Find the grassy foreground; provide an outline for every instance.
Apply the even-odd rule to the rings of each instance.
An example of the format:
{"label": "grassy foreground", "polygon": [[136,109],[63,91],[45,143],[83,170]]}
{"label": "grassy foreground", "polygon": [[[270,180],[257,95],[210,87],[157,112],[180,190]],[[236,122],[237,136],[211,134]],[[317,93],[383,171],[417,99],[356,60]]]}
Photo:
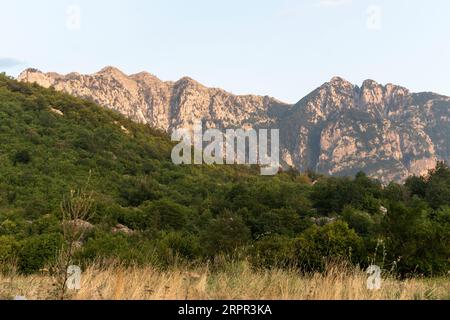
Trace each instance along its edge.
{"label": "grassy foreground", "polygon": [[[305,275],[301,275],[293,271],[274,270],[266,271],[254,271],[245,263],[231,265],[226,271],[212,272],[206,267],[187,272],[183,267],[165,271],[150,267],[139,268],[115,266],[104,268],[93,266],[88,268],[83,272],[80,292],[68,292],[69,299],[80,300],[162,300],[166,299],[187,300],[229,299],[234,300],[250,299],[261,300],[349,300],[372,299],[394,300],[431,299],[450,299],[450,278],[433,279],[419,278],[400,280],[390,277],[384,277],[381,290],[372,291],[367,289],[367,276],[361,269],[336,266],[330,266],[325,273]],[[12,274],[0,276],[0,299],[11,299],[15,296],[25,296],[29,299],[56,299],[54,279],[47,275],[22,276]]]}

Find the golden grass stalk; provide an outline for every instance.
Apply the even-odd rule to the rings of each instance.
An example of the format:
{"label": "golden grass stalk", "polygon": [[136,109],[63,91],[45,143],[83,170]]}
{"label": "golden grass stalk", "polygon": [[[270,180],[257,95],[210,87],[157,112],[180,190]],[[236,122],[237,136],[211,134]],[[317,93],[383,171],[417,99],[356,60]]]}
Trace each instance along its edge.
{"label": "golden grass stalk", "polygon": [[[245,299],[264,300],[373,300],[450,299],[450,281],[449,277],[436,279],[418,278],[400,280],[390,276],[383,278],[381,290],[367,290],[367,274],[362,270],[341,264],[330,264],[325,273],[301,274],[294,270],[253,270],[247,262],[237,263],[223,271],[211,272],[208,267],[199,267],[194,270],[188,270],[178,267],[165,271],[152,267],[127,267],[115,264],[108,267],[90,266],[83,272],[81,290],[77,292],[69,292],[69,298],[77,300],[161,300],[167,299],[184,300],[205,300],[214,299],[241,300]],[[51,293],[54,280],[50,275],[10,276],[2,275],[0,279],[0,298],[9,299],[22,294],[29,299],[52,299]]]}

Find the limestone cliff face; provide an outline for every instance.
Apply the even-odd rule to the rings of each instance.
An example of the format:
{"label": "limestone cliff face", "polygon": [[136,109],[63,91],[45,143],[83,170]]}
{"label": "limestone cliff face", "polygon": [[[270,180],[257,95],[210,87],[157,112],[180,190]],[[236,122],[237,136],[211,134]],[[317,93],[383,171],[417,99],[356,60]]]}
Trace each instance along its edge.
{"label": "limestone cliff face", "polygon": [[146,72],[128,76],[117,69],[112,67],[106,67],[99,72],[91,75],[83,75],[72,73],[64,76],[54,73],[42,73],[35,69],[25,70],[19,77],[19,81],[35,82],[45,87],[53,87],[58,90],[77,96],[90,99],[101,105],[119,112],[135,121],[168,131],[178,127],[188,126],[198,119],[202,119],[208,127],[222,127],[227,128],[243,126],[247,124],[253,125],[265,123],[273,120],[268,116],[269,108],[286,105],[270,97],[252,96],[236,96],[220,89],[208,88],[189,78],[185,77],[176,82],[165,82]]}
{"label": "limestone cliff face", "polygon": [[450,138],[450,98],[430,93],[411,94],[407,89],[390,84],[383,86],[371,80],[365,81],[361,87],[355,86],[341,78],[333,78],[330,82],[326,83],[292,107],[280,121],[286,129],[282,131],[282,140],[287,147],[296,167],[301,170],[311,169],[331,175],[352,175],[362,170],[384,182],[395,180],[400,181],[412,174],[421,175],[426,174],[429,169],[433,168],[438,160],[450,160],[449,148]]}
{"label": "limestone cliff face", "polygon": [[226,128],[249,127],[279,128],[284,163],[303,171],[309,169],[332,175],[352,175],[361,170],[385,182],[392,180],[400,181],[412,174],[423,174],[435,166],[437,160],[450,161],[450,98],[431,93],[411,93],[405,88],[390,84],[383,86],[371,80],[366,80],[360,88],[337,76],[294,105],[285,104],[273,98],[257,96],[237,96],[220,89],[208,88],[189,78],[183,78],[176,82],[165,82],[146,72],[128,76],[114,68],[108,67],[93,75],[43,73],[34,69],[25,70],[19,77],[20,81],[35,82],[45,87],[51,87],[81,97],[91,99],[132,119],[170,132],[173,128],[190,126],[195,120],[202,119],[206,127]]}

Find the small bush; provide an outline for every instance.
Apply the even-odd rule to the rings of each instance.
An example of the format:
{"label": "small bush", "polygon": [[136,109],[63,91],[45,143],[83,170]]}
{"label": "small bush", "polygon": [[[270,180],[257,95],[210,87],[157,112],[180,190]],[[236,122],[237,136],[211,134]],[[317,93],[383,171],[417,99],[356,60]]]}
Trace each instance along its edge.
{"label": "small bush", "polygon": [[297,262],[300,267],[307,271],[323,271],[327,260],[338,259],[346,260],[355,262],[359,262],[361,258],[361,253],[363,244],[362,240],[356,233],[356,232],[348,227],[347,223],[340,221],[322,227],[314,226],[307,230],[295,240],[295,253]]}
{"label": "small bush", "polygon": [[30,153],[26,150],[23,150],[16,152],[13,157],[13,162],[15,166],[18,163],[23,164],[27,164],[31,162],[31,157]]}
{"label": "small bush", "polygon": [[295,258],[294,239],[290,238],[286,236],[272,235],[263,238],[257,241],[251,249],[251,261],[254,266],[265,268],[278,268],[291,267],[295,265]]}
{"label": "small bush", "polygon": [[205,247],[205,250],[208,255],[212,256],[220,254],[230,254],[236,249],[245,245],[250,240],[250,230],[245,224],[240,216],[231,213],[227,213],[212,220],[207,227],[202,236],[202,242]]}
{"label": "small bush", "polygon": [[62,238],[61,234],[42,234],[44,235],[32,236],[22,241],[20,245],[21,247],[18,254],[18,264],[19,270],[23,273],[28,274],[36,272],[45,267],[49,263],[56,258],[58,250],[61,248],[62,242]]}

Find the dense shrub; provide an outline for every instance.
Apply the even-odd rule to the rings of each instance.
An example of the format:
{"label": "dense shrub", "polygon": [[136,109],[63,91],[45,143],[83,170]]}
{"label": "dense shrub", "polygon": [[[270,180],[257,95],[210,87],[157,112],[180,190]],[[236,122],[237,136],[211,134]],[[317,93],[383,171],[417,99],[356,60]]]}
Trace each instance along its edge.
{"label": "dense shrub", "polygon": [[168,232],[163,234],[158,242],[158,254],[162,257],[165,262],[173,260],[176,257],[184,259],[187,261],[194,261],[200,256],[203,250],[200,243],[199,238],[191,234],[185,234],[178,232]]}
{"label": "dense shrub", "polygon": [[449,266],[450,248],[450,213],[448,209],[443,209],[437,212],[434,217],[430,217],[429,214],[420,203],[413,207],[407,207],[402,204],[391,204],[389,213],[383,224],[383,228],[387,242],[387,252],[390,261],[397,261],[396,267],[399,272],[403,274],[415,272],[426,274],[438,274],[445,273]]}
{"label": "dense shrub", "polygon": [[262,238],[255,242],[250,251],[252,264],[258,267],[269,268],[274,268],[295,267],[297,263],[295,252],[295,239],[287,236],[275,235],[270,235]]}
{"label": "dense shrub", "polygon": [[15,239],[13,236],[0,236],[0,265],[13,262],[13,261],[15,257],[14,253],[18,250],[19,246],[19,244]]}
{"label": "dense shrub", "polygon": [[239,247],[244,246],[250,239],[250,231],[240,216],[230,213],[225,213],[209,222],[207,227],[202,236],[202,243],[204,244],[206,253],[210,256],[221,254],[229,254]]}
{"label": "dense shrub", "polygon": [[99,262],[120,261],[124,263],[136,263],[140,264],[149,263],[155,263],[157,260],[155,254],[156,250],[153,244],[148,242],[143,241],[137,237],[131,237],[121,233],[113,234],[98,229],[87,241],[84,245],[82,250],[78,252],[76,256],[81,263],[86,262]]}
{"label": "dense shrub", "polygon": [[380,220],[380,217],[373,216],[366,212],[354,209],[351,207],[345,207],[342,213],[342,217],[344,221],[348,224],[350,228],[355,230],[359,235],[363,236],[367,236],[372,235],[375,233],[377,225],[376,220]]}
{"label": "dense shrub", "polygon": [[24,273],[31,273],[36,272],[45,267],[57,257],[58,251],[61,247],[62,243],[62,239],[61,235],[56,233],[57,234],[46,234],[29,237],[20,242],[20,248],[18,254],[18,266],[20,271]]}
{"label": "dense shrub", "polygon": [[319,270],[323,270],[328,259],[338,259],[347,260],[355,262],[360,262],[362,258],[363,248],[363,240],[358,236],[354,230],[350,229],[345,222],[336,222],[322,227],[314,226],[307,230],[295,240],[295,254],[298,265],[303,269],[308,271]]}
{"label": "dense shrub", "polygon": [[31,156],[27,150],[22,150],[15,153],[13,159],[14,165],[16,165],[18,163],[24,164],[28,164],[31,160]]}

